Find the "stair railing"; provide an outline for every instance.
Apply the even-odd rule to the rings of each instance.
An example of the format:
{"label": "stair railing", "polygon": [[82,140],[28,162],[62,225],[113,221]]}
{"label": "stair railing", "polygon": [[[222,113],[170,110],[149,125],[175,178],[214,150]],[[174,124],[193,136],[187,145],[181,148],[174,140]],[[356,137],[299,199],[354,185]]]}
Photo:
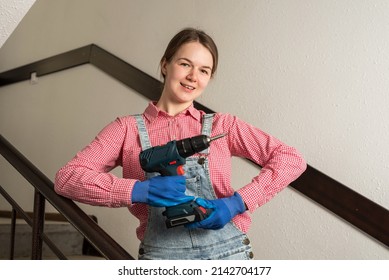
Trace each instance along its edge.
{"label": "stair railing", "polygon": [[[42,242],[45,242],[59,259],[67,259],[44,233],[45,205],[46,200],[52,205],[67,219],[89,242],[104,258],[118,260],[135,259],[102,229],[80,208],[71,200],[56,194],[54,190],[54,184],[39,170],[0,134],[0,153],[35,189],[34,198],[34,214],[32,220],[15,201],[6,193],[4,189],[0,186],[0,192],[12,207],[11,232],[14,236],[16,214],[18,214],[33,228],[32,249],[32,259],[42,259]],[[11,236],[11,255],[9,256],[13,258],[13,251],[14,237]]]}
{"label": "stair railing", "polygon": [[17,217],[21,217],[32,229],[32,242],[31,259],[36,260],[42,259],[43,241],[59,259],[64,260],[68,259],[62,252],[52,241],[44,232],[44,220],[45,222],[44,213],[44,197],[37,191],[35,191],[34,198],[34,215],[32,219],[23,208],[6,192],[4,188],[0,184],[0,193],[11,206],[12,207],[11,214],[11,230],[10,235],[9,258],[11,260],[13,260],[15,256],[14,255],[16,228],[16,221]]}

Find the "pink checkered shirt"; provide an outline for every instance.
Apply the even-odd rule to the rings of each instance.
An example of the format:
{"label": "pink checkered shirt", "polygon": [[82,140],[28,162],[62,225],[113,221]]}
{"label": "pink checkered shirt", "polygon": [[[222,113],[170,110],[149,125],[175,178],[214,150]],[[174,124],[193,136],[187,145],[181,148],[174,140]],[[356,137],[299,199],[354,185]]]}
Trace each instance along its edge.
{"label": "pink checkered shirt", "polygon": [[[235,190],[241,195],[249,211],[234,217],[233,221],[238,228],[245,232],[249,229],[251,222],[248,212],[252,212],[266,202],[300,176],[306,168],[306,163],[296,149],[288,146],[257,128],[229,114],[216,113],[213,121],[212,136],[224,133],[229,135],[211,143],[210,152],[208,156],[211,180],[218,198],[231,196]],[[139,163],[139,155],[141,149],[136,121],[132,115],[118,118],[106,126],[96,137],[93,141],[57,172],[55,180],[55,189],[57,193],[83,203],[111,207],[128,207],[129,211],[139,219],[140,224],[137,230],[138,239],[143,240],[148,218],[147,204],[131,204],[131,194],[134,183],[138,180],[145,180],[145,174]],[[201,134],[201,119],[205,113],[196,109],[192,106],[175,117],[170,116],[156,107],[152,101],[143,114],[152,146],[162,145],[170,141],[195,136]],[[244,186],[231,186],[231,156],[247,158],[259,164],[262,168],[258,175]],[[118,166],[122,166],[123,178],[119,178],[108,171]]]}

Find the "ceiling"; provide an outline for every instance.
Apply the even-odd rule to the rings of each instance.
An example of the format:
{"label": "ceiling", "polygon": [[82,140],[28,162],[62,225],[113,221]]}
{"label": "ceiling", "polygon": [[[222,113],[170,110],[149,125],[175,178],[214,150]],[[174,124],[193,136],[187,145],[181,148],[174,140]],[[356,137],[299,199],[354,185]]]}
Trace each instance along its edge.
{"label": "ceiling", "polygon": [[35,0],[26,0],[22,1],[18,0],[0,0],[0,49],[21,21],[28,11],[35,2]]}

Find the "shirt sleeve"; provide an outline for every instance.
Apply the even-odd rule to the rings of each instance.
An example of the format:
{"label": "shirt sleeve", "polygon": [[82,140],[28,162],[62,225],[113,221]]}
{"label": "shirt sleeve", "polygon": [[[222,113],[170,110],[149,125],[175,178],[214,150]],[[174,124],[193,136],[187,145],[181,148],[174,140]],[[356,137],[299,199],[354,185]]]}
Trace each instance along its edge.
{"label": "shirt sleeve", "polygon": [[262,167],[259,174],[248,184],[239,189],[238,192],[242,197],[249,211],[252,212],[267,202],[279,192],[300,176],[305,170],[307,166],[305,161],[301,155],[296,149],[285,144],[276,138],[253,126],[237,118],[231,116],[228,138],[232,156],[244,157],[258,164]]}
{"label": "shirt sleeve", "polygon": [[120,178],[108,172],[120,165],[122,154],[122,148],[124,140],[126,136],[126,127],[119,118],[118,118],[103,129],[90,144],[80,151],[77,155],[58,171],[55,177],[55,191],[59,194],[79,202],[94,205],[112,207],[121,207],[131,205],[131,192],[136,180]]}

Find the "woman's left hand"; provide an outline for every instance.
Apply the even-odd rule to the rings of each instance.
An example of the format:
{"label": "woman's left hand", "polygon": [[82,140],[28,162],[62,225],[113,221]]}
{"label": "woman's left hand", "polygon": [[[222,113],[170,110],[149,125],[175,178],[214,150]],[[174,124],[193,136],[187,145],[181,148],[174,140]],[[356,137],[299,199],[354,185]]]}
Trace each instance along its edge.
{"label": "woman's left hand", "polygon": [[214,230],[223,228],[233,217],[246,211],[245,205],[240,195],[236,191],[233,196],[219,199],[212,200],[208,200],[200,198],[196,199],[197,204],[207,209],[211,209],[213,210],[209,217],[201,221],[185,225],[186,228],[193,229],[195,228],[212,229]]}

